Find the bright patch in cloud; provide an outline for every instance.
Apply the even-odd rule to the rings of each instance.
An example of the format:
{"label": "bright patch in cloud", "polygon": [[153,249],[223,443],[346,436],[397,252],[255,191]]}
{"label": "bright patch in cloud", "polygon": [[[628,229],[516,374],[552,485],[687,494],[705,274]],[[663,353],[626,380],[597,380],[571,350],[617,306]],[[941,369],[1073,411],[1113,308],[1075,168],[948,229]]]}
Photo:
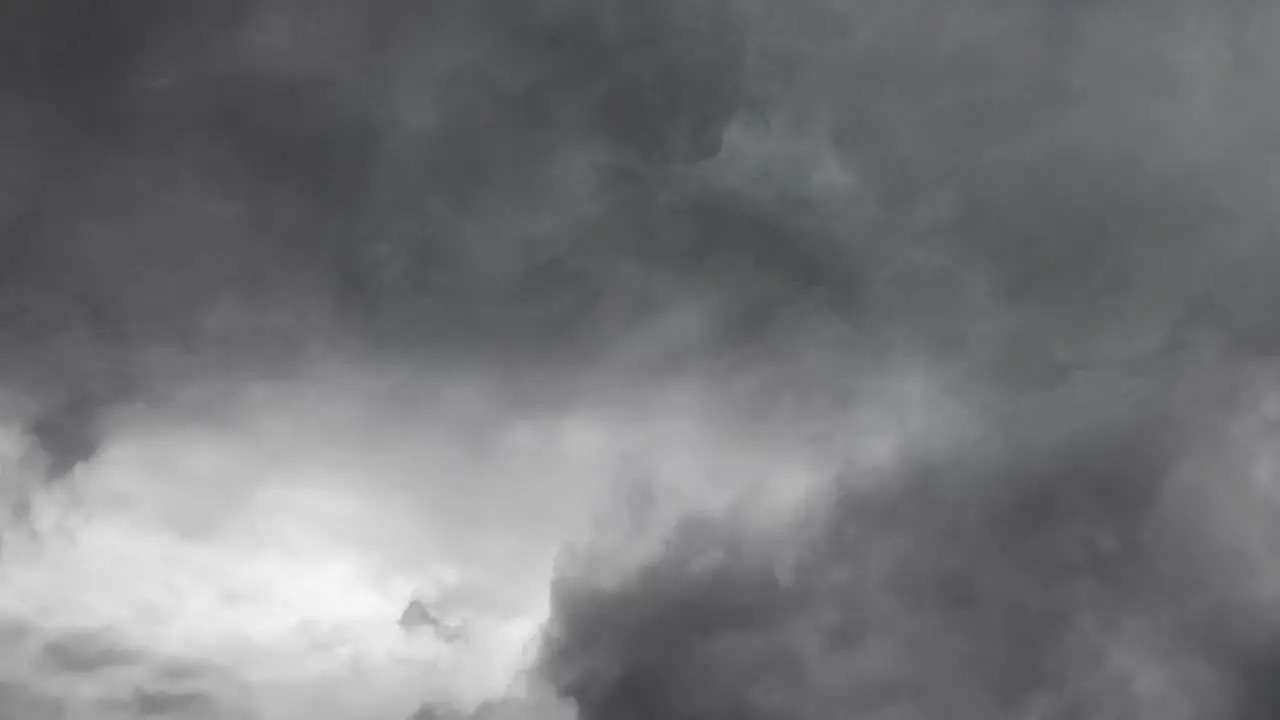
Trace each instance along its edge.
{"label": "bright patch in cloud", "polygon": [[[236,432],[187,428],[121,434],[94,463],[80,467],[70,486],[35,494],[29,532],[11,527],[4,546],[0,617],[49,638],[87,633],[136,652],[131,673],[119,675],[119,663],[81,668],[72,686],[55,684],[48,692],[64,700],[80,695],[87,708],[128,696],[155,666],[187,661],[225,670],[244,683],[250,704],[268,718],[406,717],[425,700],[468,706],[502,693],[523,666],[546,611],[544,599],[525,586],[472,588],[474,578],[492,584],[489,568],[466,566],[434,542],[428,509],[405,503],[408,495],[316,450],[312,455]],[[396,623],[407,605],[418,597],[461,635],[452,640],[423,628],[409,632]],[[40,677],[38,641],[9,667],[10,680],[48,685],[49,677]],[[485,602],[484,593],[500,594],[502,602]],[[371,449],[345,448],[338,455]]]}
{"label": "bright patch in cloud", "polygon": [[[481,392],[421,390],[351,372],[252,390],[213,413],[184,418],[177,410],[117,418],[103,451],[64,484],[35,494],[29,534],[12,528],[1,556],[0,618],[32,636],[5,657],[0,677],[98,714],[111,704],[161,702],[140,692],[235,697],[265,720],[405,718],[426,701],[466,709],[518,687],[547,615],[552,572],[562,551],[589,532],[606,565],[620,570],[656,549],[664,524],[691,507],[741,513],[743,521],[772,526],[840,468],[891,464],[907,442],[926,442],[939,431],[917,415],[937,416],[940,404],[893,385],[871,393],[866,412],[823,427],[825,436],[797,445],[806,428],[739,423],[694,392],[653,393],[642,402],[581,403],[533,413]],[[650,481],[659,504],[648,528],[631,525],[633,508],[610,509],[620,482]],[[415,598],[440,622],[407,629],[398,621]],[[110,662],[85,656],[96,643],[121,656]]]}

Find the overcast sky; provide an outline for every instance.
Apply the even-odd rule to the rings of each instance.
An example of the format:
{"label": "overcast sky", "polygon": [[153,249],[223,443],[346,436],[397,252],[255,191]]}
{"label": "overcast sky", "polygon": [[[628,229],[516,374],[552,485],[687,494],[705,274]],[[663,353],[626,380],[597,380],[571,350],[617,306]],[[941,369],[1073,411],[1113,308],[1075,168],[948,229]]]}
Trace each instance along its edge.
{"label": "overcast sky", "polygon": [[[0,715],[28,718],[406,718],[411,715],[593,720],[875,717],[1270,718],[1280,707],[1267,679],[1279,665],[1273,493],[1280,247],[1275,237],[1280,13],[1267,2],[907,0],[481,0],[467,3],[394,0],[4,0],[0,12],[0,480],[7,510],[0,553]],[[461,637],[402,631],[396,620],[418,597]]]}

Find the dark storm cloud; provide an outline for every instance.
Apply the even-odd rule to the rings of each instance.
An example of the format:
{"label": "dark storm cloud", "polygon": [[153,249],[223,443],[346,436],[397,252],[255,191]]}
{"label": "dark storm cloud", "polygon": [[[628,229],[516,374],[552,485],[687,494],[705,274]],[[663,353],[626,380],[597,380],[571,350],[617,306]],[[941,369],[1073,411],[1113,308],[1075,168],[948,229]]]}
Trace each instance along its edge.
{"label": "dark storm cloud", "polygon": [[[565,570],[540,671],[591,720],[647,716],[823,716],[852,707],[991,718],[1039,707],[1051,717],[1160,715],[1101,669],[1114,646],[1151,660],[1197,709],[1236,692],[1242,707],[1269,702],[1258,680],[1271,655],[1218,639],[1213,620],[1176,618],[1177,597],[1158,594],[1161,546],[1144,535],[1188,421],[1166,402],[1205,347],[1231,362],[1274,352],[1272,219],[1275,13],[1261,3],[1121,2],[580,2],[199,2],[11,0],[0,5],[0,166],[0,311],[5,379],[36,399],[22,413],[58,477],[95,451],[104,411],[199,373],[258,373],[299,362],[335,337],[425,365],[461,358],[470,374],[549,367],[571,376],[632,350],[672,371],[773,374],[781,387],[833,387],[842,372],[912,360],[957,377],[995,418],[998,448],[959,450],[938,468],[919,461],[876,493],[842,489],[783,583],[730,522],[696,517],[678,525],[665,552],[618,587],[597,587]],[[687,307],[709,317],[699,337],[648,335],[649,323]],[[835,360],[790,364],[809,347]],[[754,395],[742,407],[768,412]]]}
{"label": "dark storm cloud", "polygon": [[[1131,140],[1111,115],[1118,95],[1105,73],[1148,75],[1167,106],[1193,90],[1161,55],[1179,8],[1121,10],[1103,4],[1017,6],[970,1],[943,11],[925,4],[859,3],[855,8],[806,3],[786,10],[723,2],[640,8],[625,4],[222,3],[217,10],[137,1],[8,5],[14,125],[36,135],[34,168],[14,182],[17,192],[6,241],[14,333],[20,320],[40,325],[46,334],[87,336],[88,351],[127,367],[138,345],[209,340],[193,330],[227,292],[265,303],[321,304],[385,342],[432,339],[436,348],[594,341],[621,321],[671,304],[671,293],[722,296],[729,325],[770,326],[769,307],[820,302],[836,316],[880,342],[886,333],[952,352],[954,327],[938,327],[937,315],[954,312],[950,325],[1000,325],[998,343],[965,352],[1033,354],[1055,345],[1086,346],[1129,331],[1128,322],[1158,326],[1177,310],[1182,272],[1201,250],[1194,240],[1225,231],[1211,186],[1215,178],[1168,171],[1157,163],[1162,147]],[[720,147],[728,122],[753,114],[764,120],[766,140],[795,134],[821,139],[857,184],[838,222],[783,194],[735,184],[731,161],[675,178],[672,168],[741,149]],[[1108,28],[1159,15],[1152,38],[1136,39],[1137,51],[1122,53]],[[926,261],[943,271],[931,292],[910,283]],[[991,298],[947,296],[980,285]],[[1116,117],[1143,110],[1138,99],[1114,111]]]}
{"label": "dark storm cloud", "polygon": [[[725,120],[736,108],[736,45],[719,41],[729,15],[682,9],[675,25],[666,13],[630,5],[353,3],[232,2],[217,7],[117,0],[104,3],[7,3],[5,9],[7,155],[26,161],[14,164],[0,226],[4,252],[3,304],[9,376],[56,408],[80,407],[82,416],[147,392],[157,370],[142,357],[158,346],[185,363],[193,356],[264,355],[261,323],[274,307],[322,318],[317,329],[267,328],[286,357],[339,327],[376,344],[474,352],[501,344],[511,351],[545,336],[561,346],[607,320],[593,309],[632,261],[605,259],[621,242],[632,255],[643,242],[628,227],[643,220],[609,209],[610,222],[531,232],[530,227],[583,201],[550,171],[596,150],[628,165],[665,165],[714,155]],[[235,302],[231,333],[213,337],[203,328]],[[60,470],[85,453],[55,448]],[[521,197],[542,205],[539,218]],[[568,253],[569,235],[585,237]]]}
{"label": "dark storm cloud", "polygon": [[[1237,83],[1256,69],[1265,44],[1237,46],[1247,25],[1273,21],[1255,4],[1027,3],[799,3],[760,9],[752,29],[754,72],[746,82],[781,127],[801,116],[804,132],[824,135],[859,184],[863,205],[841,222],[805,235],[776,195],[732,213],[752,230],[703,238],[699,251],[724,240],[739,262],[750,262],[752,234],[776,222],[791,245],[773,244],[768,282],[834,289],[822,296],[854,330],[850,353],[880,347],[924,356],[968,378],[994,418],[990,443],[915,461],[870,491],[860,481],[840,484],[784,574],[732,519],[695,517],[677,524],[652,562],[619,581],[602,581],[583,568],[566,566],[557,586],[540,672],[590,720],[598,718],[821,717],[851,714],[878,717],[1264,717],[1276,711],[1266,683],[1274,639],[1249,639],[1231,607],[1204,602],[1217,580],[1178,566],[1201,538],[1189,527],[1168,529],[1171,485],[1195,438],[1216,432],[1204,413],[1173,409],[1198,352],[1217,353],[1209,376],[1231,378],[1239,360],[1268,360],[1267,324],[1247,309],[1272,273],[1264,217],[1233,190],[1264,171],[1244,155],[1204,162],[1202,148],[1219,144],[1225,120],[1254,110]],[[1199,481],[1229,492],[1232,459]],[[837,277],[810,272],[787,277],[805,263]]]}
{"label": "dark storm cloud", "polygon": [[1107,420],[1066,440],[1018,427],[1005,428],[998,448],[974,448],[967,457],[945,458],[905,470],[905,476],[871,491],[856,486],[836,492],[784,566],[740,537],[734,522],[693,517],[673,530],[665,550],[649,565],[617,585],[594,586],[591,578],[564,577],[555,592],[556,617],[549,629],[541,669],[557,688],[575,701],[583,718],[678,717],[825,717],[846,711],[877,717],[900,713],[954,717],[1014,717],[1044,702],[1053,712],[1100,718],[1104,703],[1146,701],[1142,698],[1073,696],[1072,653],[1106,653],[1105,639],[1084,637],[1094,622],[1119,626],[1136,618],[1178,613],[1180,598],[1158,598],[1146,539],[1170,458],[1166,439],[1145,424]]}

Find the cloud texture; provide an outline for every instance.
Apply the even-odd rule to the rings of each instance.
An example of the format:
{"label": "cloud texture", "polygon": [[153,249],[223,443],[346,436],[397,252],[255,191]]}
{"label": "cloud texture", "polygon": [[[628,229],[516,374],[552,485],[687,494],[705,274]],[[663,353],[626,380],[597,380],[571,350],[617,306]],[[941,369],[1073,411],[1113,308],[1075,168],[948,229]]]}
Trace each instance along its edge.
{"label": "cloud texture", "polygon": [[[1275,715],[1274,453],[1275,251],[1277,12],[1264,2],[685,0],[409,2],[405,0],[4,0],[0,6],[0,481],[9,515],[0,552],[0,713],[21,717],[397,718],[442,716],[568,718],[1254,718]],[[395,622],[415,597],[467,630],[456,645],[402,632]]]}

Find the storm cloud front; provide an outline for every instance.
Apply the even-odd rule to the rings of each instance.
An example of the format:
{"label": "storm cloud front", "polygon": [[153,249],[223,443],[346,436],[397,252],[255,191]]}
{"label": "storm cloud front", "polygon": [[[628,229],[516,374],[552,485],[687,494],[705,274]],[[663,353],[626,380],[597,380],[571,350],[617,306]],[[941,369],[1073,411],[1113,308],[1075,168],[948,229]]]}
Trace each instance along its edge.
{"label": "storm cloud front", "polygon": [[1279,456],[1280,220],[1272,194],[1280,189],[1280,10],[1257,0],[949,0],[432,0],[0,0],[0,720],[179,718],[255,720],[606,720],[1271,718],[1280,714]]}

